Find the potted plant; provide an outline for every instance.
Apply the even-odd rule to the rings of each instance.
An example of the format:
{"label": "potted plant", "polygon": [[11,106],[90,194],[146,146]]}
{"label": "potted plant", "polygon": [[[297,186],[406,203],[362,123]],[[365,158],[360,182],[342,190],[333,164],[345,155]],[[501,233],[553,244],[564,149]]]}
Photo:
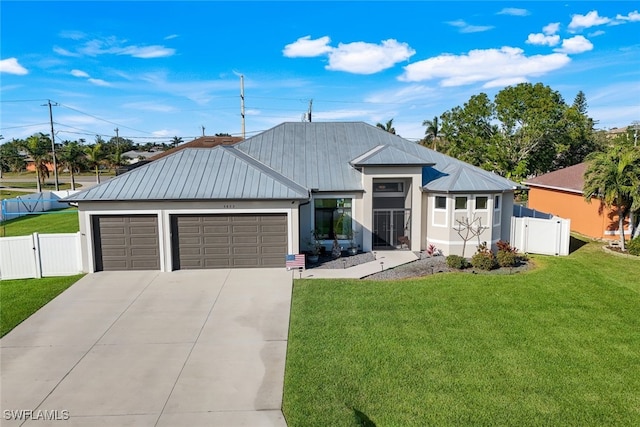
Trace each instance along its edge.
{"label": "potted plant", "polygon": [[352,256],[357,254],[358,252],[358,246],[356,241],[357,231],[353,230],[351,230],[348,236],[349,237],[350,245],[347,250],[348,250],[348,254]]}
{"label": "potted plant", "polygon": [[309,244],[311,254],[308,257],[309,262],[313,263],[317,263],[319,259],[319,256],[322,250],[323,246],[319,239],[317,230],[311,230],[311,238],[307,240],[308,246]]}

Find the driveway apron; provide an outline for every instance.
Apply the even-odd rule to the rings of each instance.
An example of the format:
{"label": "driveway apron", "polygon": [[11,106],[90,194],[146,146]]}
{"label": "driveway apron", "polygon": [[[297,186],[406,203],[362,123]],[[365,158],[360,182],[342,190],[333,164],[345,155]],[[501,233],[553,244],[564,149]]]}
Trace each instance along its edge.
{"label": "driveway apron", "polygon": [[281,411],[292,280],[291,273],[281,269],[223,269],[164,273],[156,272],[104,272],[87,275],[0,340],[0,366],[2,425],[145,426],[205,425],[210,426],[287,426]]}

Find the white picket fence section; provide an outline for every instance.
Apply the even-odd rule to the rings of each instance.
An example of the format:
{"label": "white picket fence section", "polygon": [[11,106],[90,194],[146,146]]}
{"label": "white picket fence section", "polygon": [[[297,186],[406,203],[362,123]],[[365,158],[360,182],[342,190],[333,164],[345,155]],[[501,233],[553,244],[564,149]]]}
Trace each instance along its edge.
{"label": "white picket fence section", "polygon": [[557,217],[549,219],[526,217],[519,218],[514,216],[511,219],[511,245],[517,248],[520,252],[527,253],[551,255],[569,255],[570,231],[570,220]]}
{"label": "white picket fence section", "polygon": [[74,275],[82,272],[81,238],[79,233],[43,234],[35,233],[28,236],[6,237],[0,239],[0,279],[5,280],[14,279],[33,278]]}
{"label": "white picket fence section", "polygon": [[8,220],[20,217],[25,215],[59,209],[68,208],[70,204],[58,202],[59,200],[70,195],[77,193],[79,191],[65,190],[58,191],[47,191],[19,196],[15,198],[2,200],[0,203],[0,221]]}

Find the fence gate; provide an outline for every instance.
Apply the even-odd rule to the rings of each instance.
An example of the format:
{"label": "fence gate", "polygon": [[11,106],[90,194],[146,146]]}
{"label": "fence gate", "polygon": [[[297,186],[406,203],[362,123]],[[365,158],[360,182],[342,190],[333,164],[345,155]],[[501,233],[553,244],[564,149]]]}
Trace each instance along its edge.
{"label": "fence gate", "polygon": [[570,231],[570,220],[557,217],[547,219],[524,217],[522,218],[512,217],[511,222],[511,227],[512,245],[516,247],[520,252],[550,255],[569,255]]}

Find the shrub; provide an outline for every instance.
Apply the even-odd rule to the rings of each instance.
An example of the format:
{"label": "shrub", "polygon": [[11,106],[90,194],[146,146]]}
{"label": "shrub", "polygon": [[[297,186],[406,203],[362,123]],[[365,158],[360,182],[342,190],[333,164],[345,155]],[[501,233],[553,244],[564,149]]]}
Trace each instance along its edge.
{"label": "shrub", "polygon": [[475,268],[488,271],[493,269],[497,267],[498,265],[496,258],[489,248],[487,246],[485,242],[478,246],[477,254],[474,254],[471,260],[471,265]]}
{"label": "shrub", "polygon": [[519,258],[516,253],[508,251],[498,251],[496,256],[497,260],[499,266],[504,267],[514,267],[517,263]]}
{"label": "shrub", "polygon": [[468,262],[464,257],[456,255],[450,255],[446,257],[446,262],[448,267],[458,269],[464,269],[468,267],[469,266]]}
{"label": "shrub", "polygon": [[629,253],[629,254],[633,255],[640,256],[640,237],[636,237],[630,241],[627,248]]}

